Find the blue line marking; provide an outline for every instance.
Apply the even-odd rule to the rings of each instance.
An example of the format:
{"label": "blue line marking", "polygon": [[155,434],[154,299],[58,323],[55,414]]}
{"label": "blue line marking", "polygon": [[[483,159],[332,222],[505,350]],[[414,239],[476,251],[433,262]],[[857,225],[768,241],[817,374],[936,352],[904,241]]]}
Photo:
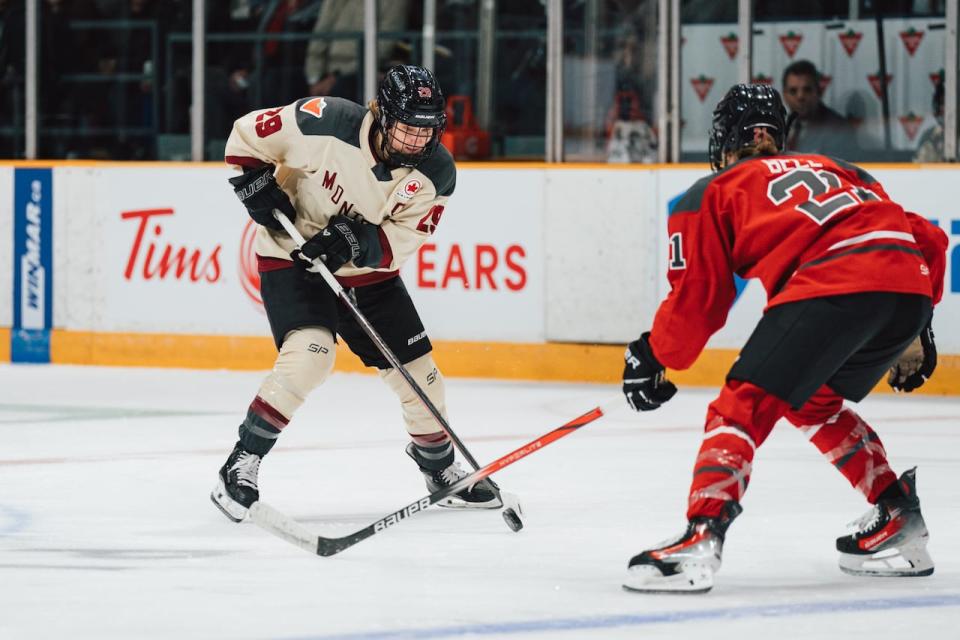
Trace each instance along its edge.
{"label": "blue line marking", "polygon": [[12,535],[26,528],[29,523],[31,518],[28,512],[5,505],[0,504],[0,537]]}
{"label": "blue line marking", "polygon": [[831,602],[818,602],[787,604],[776,604],[735,608],[701,609],[642,614],[602,616],[471,625],[315,636],[298,636],[289,640],[399,640],[454,637],[472,635],[493,635],[535,633],[547,631],[591,630],[659,624],[675,624],[719,619],[730,620],[752,618],[765,618],[898,609],[950,607],[960,606],[960,593],[940,595]]}

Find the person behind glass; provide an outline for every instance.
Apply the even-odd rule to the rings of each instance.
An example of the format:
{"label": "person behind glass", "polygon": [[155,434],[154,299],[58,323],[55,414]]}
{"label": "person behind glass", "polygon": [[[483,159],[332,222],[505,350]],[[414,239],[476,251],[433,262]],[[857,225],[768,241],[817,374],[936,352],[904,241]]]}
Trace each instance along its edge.
{"label": "person behind glass", "polygon": [[[310,40],[305,58],[304,73],[310,94],[342,97],[353,100],[359,99],[359,83],[360,55],[359,40],[351,37],[332,37],[326,34],[343,32],[347,34],[364,31],[364,11],[362,5],[354,0],[323,0],[312,31],[322,35]],[[408,19],[409,0],[393,0],[379,3],[377,14],[377,32],[395,32],[405,30]],[[385,60],[396,46],[395,42],[380,37],[378,44],[378,60]]]}
{"label": "person behind glass", "polygon": [[[264,305],[278,353],[272,372],[264,379],[239,428],[239,439],[220,471],[211,499],[229,519],[240,522],[259,496],[258,467],[308,395],[325,381],[334,366],[337,333],[366,366],[375,368],[399,399],[409,438],[406,452],[417,463],[432,494],[468,475],[456,462],[452,443],[428,410],[318,273],[313,259],[322,260],[435,406],[446,417],[444,380],[433,359],[431,343],[398,271],[433,234],[456,183],[456,170],[451,154],[438,143],[446,122],[444,97],[431,72],[415,65],[392,67],[380,85],[377,95],[366,107],[340,98],[308,97],[277,109],[254,111],[237,120],[226,144],[226,162],[244,173],[229,180],[258,227],[255,244]],[[501,502],[484,482],[449,496],[440,506],[499,509]],[[275,209],[287,216],[308,240],[299,250],[273,215]]]}
{"label": "person behind glass", "polygon": [[896,477],[879,437],[844,401],[860,402],[886,373],[894,390],[911,391],[925,383],[936,367],[936,349],[931,326],[932,308],[942,297],[947,241],[943,231],[892,201],[878,182],[859,166],[818,154],[783,153],[787,119],[778,92],[767,85],[734,85],[714,110],[709,157],[715,173],[696,182],[670,212],[668,277],[672,290],[658,308],[651,329],[626,348],[622,389],[634,410],[654,410],[672,398],[677,389],[665,376],[665,367],[681,371],[694,364],[709,337],[723,326],[737,293],[733,275],[761,280],[769,299],[764,314],[730,370],[718,397],[709,406],[689,493],[686,532],[629,560],[626,588],[643,592],[679,591],[703,592],[712,588],[728,526],[740,514],[756,451],[782,416],[798,428],[874,508],[857,523],[857,532],[837,539],[841,570],[866,577],[931,575],[935,565],[926,550],[928,536],[916,492],[915,467]]}
{"label": "person behind glass", "polygon": [[785,149],[793,151],[815,153],[846,158],[855,158],[860,155],[853,126],[848,120],[823,103],[818,71],[811,61],[799,60],[789,65],[783,72],[782,85],[784,102],[793,119]]}
{"label": "person behind glass", "polygon": [[932,101],[932,106],[935,124],[924,132],[920,139],[914,158],[914,162],[928,163],[937,162],[944,162],[945,158],[944,144],[945,134],[943,123],[945,97],[944,80],[944,74],[940,73],[935,85]]}

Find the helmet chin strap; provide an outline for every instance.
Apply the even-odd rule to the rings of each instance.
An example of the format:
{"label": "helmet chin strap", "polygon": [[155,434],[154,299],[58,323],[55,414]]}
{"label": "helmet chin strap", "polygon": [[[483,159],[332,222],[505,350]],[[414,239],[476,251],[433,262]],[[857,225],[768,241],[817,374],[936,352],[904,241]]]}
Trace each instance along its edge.
{"label": "helmet chin strap", "polygon": [[395,166],[387,155],[384,148],[386,137],[384,133],[380,130],[379,126],[373,126],[369,136],[370,147],[375,159],[379,162],[392,168]]}

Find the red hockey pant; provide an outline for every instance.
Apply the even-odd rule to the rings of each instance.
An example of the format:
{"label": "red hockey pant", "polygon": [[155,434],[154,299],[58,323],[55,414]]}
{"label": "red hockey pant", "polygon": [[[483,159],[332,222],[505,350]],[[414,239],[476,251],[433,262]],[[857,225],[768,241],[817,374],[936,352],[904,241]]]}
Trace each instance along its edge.
{"label": "red hockey pant", "polygon": [[804,432],[808,438],[821,452],[871,504],[875,503],[880,493],[897,479],[888,464],[886,453],[878,436],[854,411],[843,406],[843,398],[824,384],[801,408],[794,410],[786,402],[747,382],[729,380],[723,387],[719,396],[708,408],[704,438],[696,460],[689,496],[688,517],[714,517],[720,514],[724,502],[732,500],[740,502],[749,482],[755,451],[765,440],[778,420],[783,417]]}

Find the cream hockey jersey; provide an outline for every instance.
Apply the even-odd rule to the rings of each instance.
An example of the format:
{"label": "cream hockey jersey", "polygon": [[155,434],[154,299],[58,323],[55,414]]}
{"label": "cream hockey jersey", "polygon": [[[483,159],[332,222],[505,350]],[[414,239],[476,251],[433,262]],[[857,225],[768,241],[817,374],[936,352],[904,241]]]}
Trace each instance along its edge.
{"label": "cream hockey jersey", "polygon": [[[394,277],[400,268],[435,231],[456,181],[456,170],[452,155],[439,144],[432,156],[415,168],[391,168],[378,161],[372,150],[370,140],[375,115],[367,108],[344,99],[328,97],[309,97],[280,108],[251,112],[237,120],[226,144],[225,161],[236,168],[256,168],[268,163],[277,166],[277,180],[297,210],[296,227],[308,239],[325,227],[333,216],[340,214],[357,221],[376,225],[383,258],[376,267],[357,267],[350,261],[336,272],[337,279],[345,286],[362,286]],[[296,244],[283,232],[259,227],[254,246],[263,271],[278,267],[277,259],[288,260]]]}

